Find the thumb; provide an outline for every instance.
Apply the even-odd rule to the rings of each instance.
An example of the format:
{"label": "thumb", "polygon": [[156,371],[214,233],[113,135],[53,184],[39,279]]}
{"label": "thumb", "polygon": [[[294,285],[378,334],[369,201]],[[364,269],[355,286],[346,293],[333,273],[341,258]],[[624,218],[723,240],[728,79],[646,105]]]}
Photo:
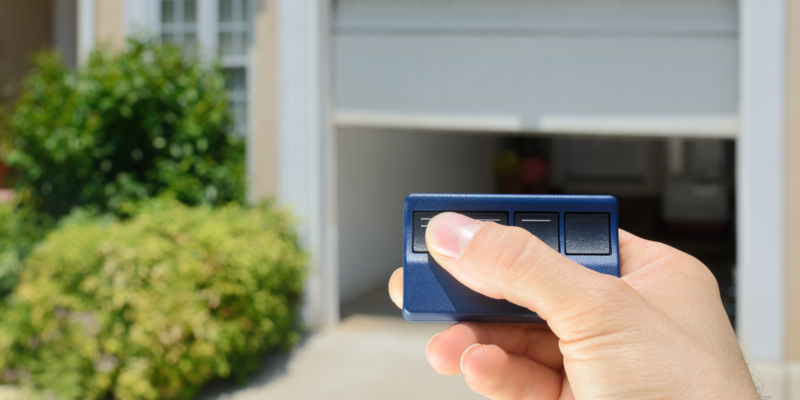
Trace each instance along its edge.
{"label": "thumb", "polygon": [[538,313],[562,340],[569,340],[568,336],[582,332],[592,335],[600,325],[607,329],[615,314],[623,313],[622,307],[630,307],[629,297],[638,297],[630,286],[618,278],[593,271],[576,263],[557,252],[522,228],[498,225],[494,223],[477,221],[457,213],[443,213],[434,217],[428,224],[426,239],[430,253],[439,264],[464,285],[477,292],[495,299],[504,299]]}

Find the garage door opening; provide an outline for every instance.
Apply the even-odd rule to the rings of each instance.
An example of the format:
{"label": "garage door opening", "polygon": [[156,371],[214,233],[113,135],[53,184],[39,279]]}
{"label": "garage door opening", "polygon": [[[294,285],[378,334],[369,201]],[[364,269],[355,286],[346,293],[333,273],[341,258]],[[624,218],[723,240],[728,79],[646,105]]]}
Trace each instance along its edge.
{"label": "garage door opening", "polygon": [[343,318],[356,314],[401,315],[388,298],[386,285],[391,272],[402,266],[403,228],[403,200],[410,193],[592,194],[611,194],[619,200],[620,227],[639,236],[671,245],[696,257],[710,268],[719,282],[723,302],[732,321],[735,317],[734,267],[736,262],[734,164],[734,140],[715,139],[605,138],[572,136],[464,134],[382,129],[341,129],[338,133],[338,155],[339,281],[341,312]]}

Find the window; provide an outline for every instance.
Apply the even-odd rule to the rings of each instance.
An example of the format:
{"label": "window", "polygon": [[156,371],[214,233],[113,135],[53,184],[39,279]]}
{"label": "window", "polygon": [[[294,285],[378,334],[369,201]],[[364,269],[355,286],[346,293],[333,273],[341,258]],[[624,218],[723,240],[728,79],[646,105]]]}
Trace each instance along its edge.
{"label": "window", "polygon": [[243,136],[247,134],[248,121],[247,110],[247,75],[246,68],[226,68],[226,74],[227,86],[230,94],[231,108],[236,133]]}
{"label": "window", "polygon": [[231,111],[234,121],[234,130],[238,134],[246,137],[248,130],[248,98],[249,56],[252,45],[254,0],[160,0],[160,29],[161,37],[164,42],[178,45],[189,55],[195,55],[198,48],[203,49],[202,54],[217,54],[225,73],[231,104]]}
{"label": "window", "polygon": [[247,82],[248,76],[247,71],[248,55],[252,46],[252,0],[219,0],[218,24],[219,38],[219,55],[227,74],[228,85],[231,95],[231,103],[236,132],[241,135],[246,135],[248,130],[248,117],[247,113],[248,103]]}
{"label": "window", "polygon": [[220,56],[224,59],[233,59],[245,57],[251,45],[252,37],[251,21],[250,16],[252,15],[251,0],[219,0],[219,50]]}
{"label": "window", "polygon": [[166,43],[172,43],[182,47],[187,54],[193,55],[197,46],[197,4],[196,0],[162,0],[161,5],[161,38]]}

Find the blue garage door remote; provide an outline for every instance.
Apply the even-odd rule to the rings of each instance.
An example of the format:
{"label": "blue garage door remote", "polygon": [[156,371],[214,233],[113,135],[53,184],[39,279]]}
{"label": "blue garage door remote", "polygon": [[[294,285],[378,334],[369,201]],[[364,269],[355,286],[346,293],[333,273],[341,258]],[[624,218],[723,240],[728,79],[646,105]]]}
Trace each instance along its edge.
{"label": "blue garage door remote", "polygon": [[427,222],[438,213],[449,211],[460,213],[479,220],[520,227],[527,230],[555,250],[583,266],[602,273],[619,276],[618,223],[618,202],[613,196],[544,195],[485,195],[463,194],[411,194],[405,199],[404,222],[404,286],[403,315],[409,321],[450,322],[467,321],[490,322],[544,322],[535,313],[506,301],[488,298],[464,286],[437,264],[428,252],[425,240]]}

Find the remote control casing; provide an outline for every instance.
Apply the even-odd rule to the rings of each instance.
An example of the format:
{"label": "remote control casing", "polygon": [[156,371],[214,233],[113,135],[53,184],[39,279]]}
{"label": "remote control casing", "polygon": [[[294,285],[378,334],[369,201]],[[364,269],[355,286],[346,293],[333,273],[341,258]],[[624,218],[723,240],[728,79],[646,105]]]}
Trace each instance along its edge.
{"label": "remote control casing", "polygon": [[[487,220],[519,226],[531,232],[565,256],[579,264],[601,273],[619,276],[618,213],[618,201],[612,196],[586,195],[495,195],[473,194],[411,194],[405,199],[404,216],[404,289],[403,316],[409,321],[446,322],[470,321],[485,322],[544,322],[541,318],[531,311],[504,300],[492,299],[471,290],[459,282],[440,266],[431,257],[424,242],[425,221],[440,212],[452,211]],[[553,235],[557,223],[557,233]]]}

